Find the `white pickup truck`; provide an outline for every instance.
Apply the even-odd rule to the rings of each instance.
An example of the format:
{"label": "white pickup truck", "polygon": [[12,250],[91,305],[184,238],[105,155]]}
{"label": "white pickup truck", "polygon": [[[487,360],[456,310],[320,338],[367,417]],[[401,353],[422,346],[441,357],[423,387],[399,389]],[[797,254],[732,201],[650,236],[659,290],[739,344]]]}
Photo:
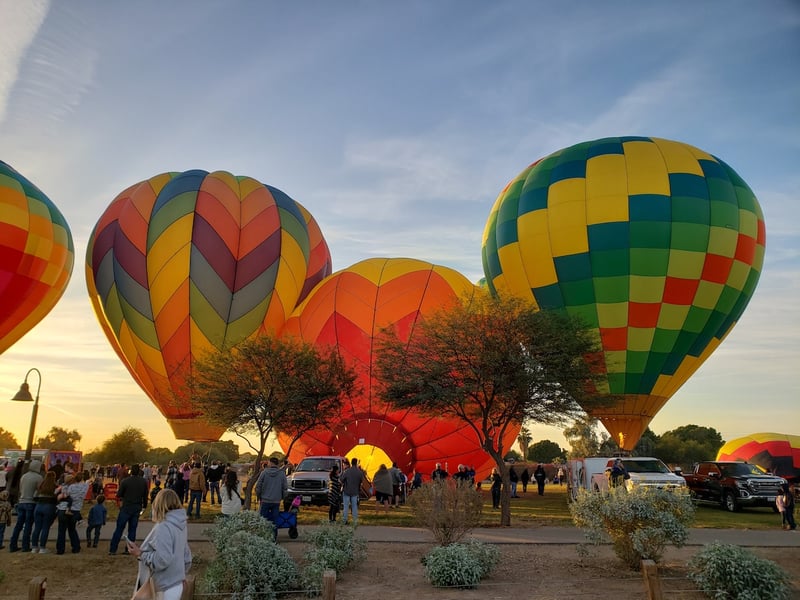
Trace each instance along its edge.
{"label": "white pickup truck", "polygon": [[[655,487],[662,489],[677,489],[686,490],[686,482],[684,478],[671,472],[669,468],[658,458],[648,457],[622,457],[622,462],[631,477],[624,482],[627,489],[639,486]],[[572,459],[568,461],[568,476],[569,496],[573,499],[577,498],[578,488],[596,492],[609,491],[609,473],[616,457],[592,457],[590,458]]]}

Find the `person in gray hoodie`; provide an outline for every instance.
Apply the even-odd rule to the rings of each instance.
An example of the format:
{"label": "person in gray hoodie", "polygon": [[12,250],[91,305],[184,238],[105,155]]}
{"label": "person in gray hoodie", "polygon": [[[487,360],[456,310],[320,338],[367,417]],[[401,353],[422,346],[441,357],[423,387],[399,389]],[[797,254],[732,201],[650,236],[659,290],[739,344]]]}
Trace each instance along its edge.
{"label": "person in gray hoodie", "polygon": [[127,542],[128,553],[139,560],[135,591],[143,585],[151,577],[156,591],[163,593],[164,600],[180,600],[183,590],[183,583],[192,562],[192,554],[188,544],[187,517],[177,493],[170,489],[163,489],[157,495],[152,503],[152,519],[155,525],[138,547],[134,542]]}
{"label": "person in gray hoodie", "polygon": [[[278,459],[272,456],[269,460],[269,466],[260,474],[255,486],[256,495],[260,501],[260,515],[272,522],[274,527],[279,515],[279,506],[285,495],[288,489],[288,482],[285,472],[278,467]],[[274,528],[274,539],[277,540],[277,528]]]}
{"label": "person in gray hoodie", "polygon": [[11,536],[9,547],[10,552],[16,552],[20,550],[18,543],[20,534],[22,534],[22,552],[31,552],[31,536],[34,519],[34,514],[36,505],[34,499],[39,485],[43,479],[41,472],[42,461],[34,459],[30,463],[28,471],[21,476],[19,486],[19,500],[16,506],[17,514],[17,521]]}

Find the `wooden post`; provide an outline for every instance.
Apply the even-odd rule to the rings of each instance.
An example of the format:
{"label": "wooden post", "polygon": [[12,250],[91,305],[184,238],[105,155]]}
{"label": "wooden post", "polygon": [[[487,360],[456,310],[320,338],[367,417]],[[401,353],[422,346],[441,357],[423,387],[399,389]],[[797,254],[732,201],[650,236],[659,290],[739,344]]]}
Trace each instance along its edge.
{"label": "wooden post", "polygon": [[641,564],[641,568],[644,580],[648,600],[663,600],[663,597],[660,580],[656,563],[652,560],[642,560]]}
{"label": "wooden post", "polygon": [[195,591],[195,575],[191,574],[186,576],[183,587],[183,591],[181,596],[181,600],[193,600]]}
{"label": "wooden post", "polygon": [[28,590],[28,600],[42,600],[45,598],[46,582],[46,577],[42,576],[36,576],[30,580]]}
{"label": "wooden post", "polygon": [[331,569],[323,571],[322,592],[321,596],[322,600],[335,600],[336,594],[336,571]]}

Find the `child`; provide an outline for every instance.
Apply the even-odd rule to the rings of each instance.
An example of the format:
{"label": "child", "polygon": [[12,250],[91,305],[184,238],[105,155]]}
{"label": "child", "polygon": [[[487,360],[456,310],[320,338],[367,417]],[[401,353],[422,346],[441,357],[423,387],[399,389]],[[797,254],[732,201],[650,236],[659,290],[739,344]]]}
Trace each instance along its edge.
{"label": "child", "polygon": [[[87,543],[87,548],[97,548],[101,527],[106,524],[107,510],[104,504],[105,498],[103,494],[99,494],[96,499],[96,504],[90,510],[88,516],[88,524],[86,533]],[[94,532],[94,536],[92,540],[92,532]]]}
{"label": "child", "polygon": [[4,490],[5,491],[0,492],[0,549],[4,549],[4,537],[6,526],[11,525],[11,520],[12,506],[8,500],[9,496],[8,492]]}
{"label": "child", "polygon": [[150,492],[149,496],[151,505],[154,501],[156,496],[161,490],[161,483],[159,479],[155,479],[153,488]]}
{"label": "child", "polygon": [[99,470],[95,475],[94,479],[92,483],[92,496],[95,498],[103,492],[103,478],[100,474]]}

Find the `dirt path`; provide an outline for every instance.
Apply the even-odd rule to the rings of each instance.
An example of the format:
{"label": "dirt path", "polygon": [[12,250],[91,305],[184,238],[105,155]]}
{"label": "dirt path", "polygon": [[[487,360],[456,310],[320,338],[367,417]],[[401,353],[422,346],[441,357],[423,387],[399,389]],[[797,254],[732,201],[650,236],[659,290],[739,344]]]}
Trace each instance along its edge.
{"label": "dirt path", "polygon": [[[369,542],[367,559],[343,574],[337,584],[337,600],[402,600],[430,598],[438,600],[485,600],[533,597],[540,599],[590,598],[607,597],[616,600],[640,600],[646,597],[641,575],[623,568],[606,545],[594,556],[581,558],[573,544],[521,545],[500,545],[502,559],[497,569],[474,590],[435,589],[425,578],[420,558],[431,548],[430,544]],[[126,600],[130,597],[136,567],[133,558],[123,555],[109,556],[104,549],[98,548],[61,556],[0,552],[0,569],[6,576],[0,584],[0,599],[24,600],[27,596],[28,583],[35,575],[45,575],[48,581],[46,600]],[[667,598],[703,599],[686,578],[686,562],[699,548],[668,549],[659,570]],[[755,552],[778,563],[792,575],[796,589],[800,591],[800,552],[793,548],[756,548]],[[208,542],[192,542],[192,548],[197,560],[193,570],[200,577],[213,552]],[[294,543],[286,546],[295,559],[301,559],[304,544]]]}

